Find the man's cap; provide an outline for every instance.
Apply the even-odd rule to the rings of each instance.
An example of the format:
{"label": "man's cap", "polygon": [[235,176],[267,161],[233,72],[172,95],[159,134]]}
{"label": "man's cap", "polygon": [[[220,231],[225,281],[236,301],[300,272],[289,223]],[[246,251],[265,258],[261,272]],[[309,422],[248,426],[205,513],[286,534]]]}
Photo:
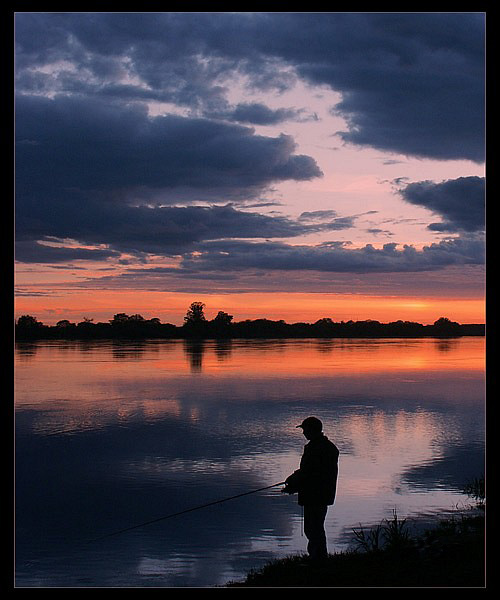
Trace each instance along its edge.
{"label": "man's cap", "polygon": [[317,418],[312,416],[303,420],[303,422],[299,425],[295,427],[300,428],[306,428],[315,429],[319,431],[321,431],[323,427],[322,421]]}

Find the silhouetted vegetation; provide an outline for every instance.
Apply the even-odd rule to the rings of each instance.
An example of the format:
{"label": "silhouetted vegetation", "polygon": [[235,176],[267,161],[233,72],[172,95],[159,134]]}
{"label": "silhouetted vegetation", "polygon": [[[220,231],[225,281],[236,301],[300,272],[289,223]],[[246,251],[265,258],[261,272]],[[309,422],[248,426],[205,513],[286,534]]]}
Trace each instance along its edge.
{"label": "silhouetted vegetation", "polygon": [[36,339],[104,339],[115,338],[138,339],[156,338],[171,339],[197,338],[201,339],[220,338],[371,338],[483,336],[485,332],[485,324],[460,324],[442,316],[431,325],[425,325],[415,322],[399,320],[387,323],[372,320],[337,322],[330,318],[322,318],[313,323],[302,322],[289,324],[282,320],[256,319],[233,322],[233,316],[221,310],[213,320],[207,319],[204,313],[205,304],[201,302],[193,302],[188,309],[182,326],[162,322],[157,318],[146,319],[139,314],[129,315],[117,312],[109,322],[97,322],[85,317],[81,322],[73,323],[66,319],[62,319],[52,326],[45,325],[34,316],[26,315],[19,317],[15,325],[15,332],[17,340]]}
{"label": "silhouetted vegetation", "polygon": [[398,520],[397,516],[366,533],[356,532],[357,548],[343,552],[331,554],[319,564],[311,563],[305,555],[294,555],[272,561],[260,569],[250,571],[244,581],[227,583],[227,587],[443,587],[485,587],[485,514],[474,512],[442,519],[434,526],[424,530],[420,535],[412,535],[405,520]]}
{"label": "silhouetted vegetation", "polygon": [[399,519],[394,509],[392,519],[386,519],[366,531],[362,526],[353,530],[355,546],[347,551],[331,554],[324,560],[311,562],[306,554],[298,554],[271,561],[258,570],[254,569],[249,572],[244,581],[227,583],[226,587],[446,587],[485,587],[485,543],[485,479],[482,475],[463,486],[463,492],[475,500],[475,504],[439,519],[433,524],[410,531],[410,524],[407,519]]}

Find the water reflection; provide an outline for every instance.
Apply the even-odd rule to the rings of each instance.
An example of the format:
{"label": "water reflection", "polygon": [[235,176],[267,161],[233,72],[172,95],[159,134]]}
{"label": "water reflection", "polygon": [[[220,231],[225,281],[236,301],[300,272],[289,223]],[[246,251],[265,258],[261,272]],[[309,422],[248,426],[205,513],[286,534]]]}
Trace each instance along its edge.
{"label": "water reflection", "polygon": [[192,373],[198,373],[202,371],[203,363],[203,356],[205,349],[205,340],[184,340],[184,350],[189,361],[190,367]]}
{"label": "water reflection", "polygon": [[41,342],[31,342],[27,341],[29,342],[24,342],[16,344],[16,360],[21,361],[28,360],[34,358],[37,352]]}
{"label": "water reflection", "polygon": [[215,342],[215,347],[214,349],[217,359],[221,362],[228,360],[231,358],[233,347],[233,341],[230,339],[217,339]]}
{"label": "water reflection", "polygon": [[459,348],[459,340],[453,339],[435,339],[435,345],[438,350],[442,352],[448,352],[455,349]]}
{"label": "water reflection", "polygon": [[24,344],[18,348],[16,368],[16,576],[19,585],[124,586],[220,585],[273,557],[305,550],[296,500],[280,494],[280,488],[191,514],[188,519],[166,521],[88,546],[81,541],[186,508],[277,482],[297,467],[304,441],[294,426],[311,413],[325,422],[325,432],[341,450],[338,497],[326,523],[330,549],[342,549],[353,526],[380,521],[396,507],[400,516],[448,508],[464,500],[460,486],[479,474],[484,463],[484,340],[464,339],[446,347],[434,340],[368,341],[328,340],[184,341],[52,343]]}
{"label": "water reflection", "polygon": [[203,340],[205,339],[188,339],[183,341],[184,352],[189,363],[191,372],[194,373],[201,373],[203,370],[203,362],[204,356],[207,352],[213,352],[215,359],[220,363],[230,360],[233,348],[233,341],[229,339]]}
{"label": "water reflection", "polygon": [[149,340],[135,340],[132,342],[125,340],[116,339],[110,341],[112,353],[112,357],[117,360],[125,359],[130,360],[144,360],[146,352],[148,355],[159,351],[158,345],[150,342]]}

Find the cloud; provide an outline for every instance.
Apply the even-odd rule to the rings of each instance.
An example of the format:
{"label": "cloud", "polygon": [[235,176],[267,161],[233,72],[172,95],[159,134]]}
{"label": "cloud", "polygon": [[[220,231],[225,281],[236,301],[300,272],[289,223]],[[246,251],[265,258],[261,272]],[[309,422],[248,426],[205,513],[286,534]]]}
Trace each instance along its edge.
{"label": "cloud", "polygon": [[[308,156],[295,154],[295,143],[290,136],[269,137],[255,134],[254,130],[247,127],[199,118],[190,118],[173,115],[149,117],[145,109],[137,105],[127,106],[105,103],[98,99],[57,96],[53,98],[20,95],[16,104],[16,235],[21,244],[18,251],[19,260],[35,261],[37,253],[41,258],[59,260],[63,253],[26,243],[49,237],[72,238],[84,244],[106,244],[123,251],[174,253],[185,250],[195,241],[225,237],[278,237],[299,235],[312,229],[286,219],[238,211],[229,207],[178,207],[171,204],[205,202],[219,203],[254,200],[274,183],[287,180],[308,180],[322,175],[315,161]],[[93,252],[80,252],[80,258],[91,257]]]}
{"label": "cloud", "polygon": [[467,159],[478,162],[484,161],[484,78],[485,66],[484,43],[484,16],[480,13],[338,13],[328,15],[302,14],[277,15],[268,20],[276,35],[268,37],[266,47],[295,66],[298,73],[310,82],[329,86],[342,94],[342,99],[333,109],[334,114],[340,114],[347,120],[348,130],[337,132],[345,142],[413,156],[441,159]]}
{"label": "cloud", "polygon": [[[284,217],[266,215],[238,210],[229,205],[205,207],[199,206],[178,207],[160,206],[132,206],[90,200],[76,204],[67,211],[63,200],[59,202],[53,201],[48,205],[44,203],[34,204],[29,214],[21,211],[17,219],[21,233],[18,237],[16,259],[25,262],[58,262],[65,259],[103,259],[115,257],[118,252],[135,253],[150,253],[167,256],[189,253],[204,241],[228,238],[285,238],[323,231],[345,229],[353,226],[353,218],[348,217],[336,219],[326,223],[304,223]],[[52,247],[39,244],[33,240],[50,237],[59,239],[72,238],[86,244],[107,244],[110,250],[92,250]]]}
{"label": "cloud", "polygon": [[[333,110],[347,120],[347,130],[337,132],[345,142],[413,156],[441,159],[466,159],[478,162],[484,161],[484,127],[485,15],[481,13],[133,13],[25,13],[16,15],[17,88],[26,93],[75,93],[112,98],[125,102],[155,100],[187,107],[199,115],[228,110],[227,96],[233,77],[244,75],[250,88],[282,90],[292,86],[298,76],[314,85],[328,86],[343,96]],[[237,111],[246,110],[248,123],[297,116],[256,106],[238,107]]]}
{"label": "cloud", "polygon": [[[324,270],[310,269],[269,270],[253,267],[243,267],[238,270],[221,270],[225,264],[219,265],[218,270],[198,270],[202,263],[175,267],[145,266],[141,268],[129,268],[125,271],[97,277],[91,276],[79,280],[78,287],[82,289],[122,289],[179,292],[193,294],[237,294],[274,292],[313,293],[352,294],[354,289],[356,294],[399,296],[459,297],[464,298],[476,297],[479,290],[484,290],[484,270],[482,264],[462,264],[464,260],[457,257],[456,263],[432,270],[400,270],[396,272],[375,270],[362,272]],[[60,286],[54,283],[53,287],[56,291]],[[248,246],[247,251],[252,253],[252,248]],[[211,266],[208,260],[205,266]]]}
{"label": "cloud", "polygon": [[469,238],[457,238],[431,244],[419,250],[409,245],[403,245],[401,250],[396,243],[389,243],[378,249],[369,244],[359,249],[350,248],[343,242],[323,243],[315,246],[291,245],[280,242],[259,242],[255,243],[243,241],[215,242],[208,242],[198,246],[196,255],[185,257],[181,265],[191,271],[233,271],[252,269],[290,271],[305,270],[338,273],[387,273],[431,271],[457,265],[482,265],[484,261],[484,244],[481,239]]}
{"label": "cloud", "polygon": [[255,102],[251,103],[239,103],[233,108],[228,108],[228,110],[217,112],[210,116],[238,122],[259,125],[274,125],[279,124],[285,121],[296,121],[315,120],[314,116],[304,115],[304,109],[284,108],[272,109],[260,102]]}
{"label": "cloud", "polygon": [[329,209],[331,210],[324,210],[308,211],[304,212],[299,216],[299,220],[304,221],[312,221],[321,220],[329,218],[333,218],[337,217],[337,211]]}
{"label": "cloud", "polygon": [[321,170],[310,156],[294,154],[295,144],[290,136],[267,137],[255,134],[253,130],[245,126],[171,115],[149,118],[144,108],[119,106],[88,98],[59,96],[53,99],[19,96],[16,103],[16,170],[18,190],[21,194],[60,194],[69,190],[88,191],[110,195],[140,195],[162,192],[161,202],[172,203],[179,199],[203,200],[209,198],[220,201],[252,198],[274,182],[289,180],[306,180],[321,176]]}
{"label": "cloud", "polygon": [[25,263],[57,263],[75,260],[86,260],[101,261],[110,258],[118,258],[119,252],[107,249],[95,249],[72,247],[67,247],[51,246],[43,244],[30,240],[25,240],[16,242],[15,257],[17,261]]}
{"label": "cloud", "polygon": [[430,224],[428,228],[435,231],[458,232],[476,232],[483,231],[485,227],[485,178],[472,176],[439,182],[425,181],[411,183],[402,188],[399,193],[407,202],[424,207],[443,218],[443,222]]}
{"label": "cloud", "polygon": [[[429,271],[451,265],[475,265],[484,260],[482,240],[471,235],[484,229],[484,179],[466,178],[441,183],[421,182],[407,184],[399,193],[408,202],[424,206],[444,219],[429,226],[432,230],[460,233],[460,237],[417,250],[410,245],[354,248],[340,242],[308,247],[269,240],[353,227],[356,216],[339,216],[333,211],[305,211],[297,220],[234,209],[269,204],[262,195],[280,181],[309,181],[323,174],[312,157],[296,153],[295,141],[289,135],[265,136],[242,124],[276,124],[313,117],[303,109],[269,107],[260,102],[229,103],[233,83],[254,89],[281,91],[293,86],[299,77],[312,86],[327,86],[342,96],[332,111],[345,117],[346,129],[336,133],[346,142],[419,157],[483,161],[484,138],[484,16],[480,13],[22,13],[16,14],[16,221],[19,260],[58,262],[70,258],[115,258],[119,252],[184,256],[180,272],[227,273],[229,268],[336,273],[364,273]],[[84,245],[107,245],[107,249],[50,248],[37,242],[51,237],[62,239],[70,238]],[[152,101],[174,104],[178,112],[151,117],[146,104]]]}

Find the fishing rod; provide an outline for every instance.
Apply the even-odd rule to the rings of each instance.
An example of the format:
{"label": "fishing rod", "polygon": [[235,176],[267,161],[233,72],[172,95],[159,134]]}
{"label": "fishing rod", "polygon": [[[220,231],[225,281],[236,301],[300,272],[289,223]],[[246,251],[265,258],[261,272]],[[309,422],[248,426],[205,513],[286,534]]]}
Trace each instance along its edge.
{"label": "fishing rod", "polygon": [[102,536],[89,541],[88,543],[92,543],[142,527],[168,519],[173,517],[178,516],[197,510],[221,503],[255,493],[273,488],[274,487],[285,484],[285,482],[280,482],[272,485],[245,492],[229,497],[217,500],[201,505],[193,507],[145,522],[122,529]]}

